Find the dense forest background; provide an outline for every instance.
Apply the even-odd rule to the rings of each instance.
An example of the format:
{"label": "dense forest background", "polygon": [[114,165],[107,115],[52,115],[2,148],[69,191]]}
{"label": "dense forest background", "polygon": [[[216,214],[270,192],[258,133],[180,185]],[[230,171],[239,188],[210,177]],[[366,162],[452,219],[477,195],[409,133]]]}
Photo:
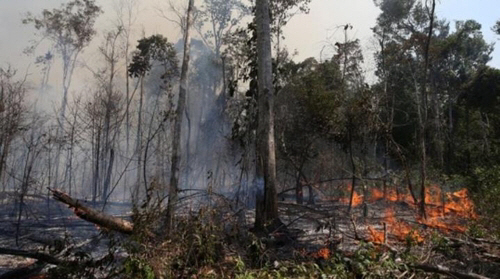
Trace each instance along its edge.
{"label": "dense forest background", "polygon": [[[494,26],[482,26],[474,19],[450,22],[436,14],[436,1],[400,0],[375,0],[380,13],[373,28],[375,78],[366,68],[360,39],[356,38],[349,23],[337,27],[342,39],[324,46],[325,52],[332,55],[298,61],[284,43],[283,28],[296,13],[307,13],[310,0],[288,0],[252,2],[230,0],[176,1],[158,13],[181,32],[184,39],[175,42],[163,35],[139,36],[135,24],[139,1],[120,1],[115,15],[106,14],[95,0],[72,0],[57,8],[26,14],[22,22],[37,33],[25,52],[33,61],[37,79],[33,79],[14,64],[0,66],[0,197],[16,224],[16,243],[23,222],[36,216],[29,204],[37,197],[46,197],[47,211],[36,218],[51,220],[54,214],[49,197],[56,191],[87,202],[88,206],[107,214],[119,214],[114,204],[129,204],[135,215],[134,223],[148,228],[140,234],[148,236],[152,219],[161,230],[169,232],[182,226],[174,216],[184,208],[199,210],[224,198],[238,216],[243,211],[256,209],[255,228],[270,233],[280,226],[277,201],[290,201],[311,207],[326,200],[345,200],[348,204],[345,217],[358,205],[367,213],[371,189],[381,189],[384,198],[395,191],[397,197],[407,196],[421,218],[428,218],[426,202],[436,194],[432,189],[439,188],[439,195],[466,189],[479,216],[467,229],[481,235],[499,236],[500,229],[500,70],[488,65],[495,45],[482,36],[485,27],[500,35],[500,21]],[[95,25],[98,17],[111,17],[114,26],[105,32]],[[91,43],[99,45],[96,59],[86,60],[82,58]],[[89,77],[82,89],[75,90],[72,82],[84,71]],[[49,82],[56,76],[59,84]],[[167,238],[171,233],[159,233]]]}

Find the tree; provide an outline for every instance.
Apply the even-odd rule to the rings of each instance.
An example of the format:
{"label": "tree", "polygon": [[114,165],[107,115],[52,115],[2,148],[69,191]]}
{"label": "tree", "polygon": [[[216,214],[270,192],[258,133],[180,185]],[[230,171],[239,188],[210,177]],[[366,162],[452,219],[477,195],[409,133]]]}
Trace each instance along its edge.
{"label": "tree", "polygon": [[326,148],[324,142],[330,142],[339,131],[343,117],[341,111],[341,72],[338,64],[331,60],[320,63],[313,58],[309,58],[300,63],[290,62],[281,64],[287,71],[283,76],[287,76],[284,86],[276,97],[275,107],[276,111],[276,125],[277,153],[278,165],[280,161],[291,166],[294,172],[296,200],[298,204],[303,203],[303,187],[306,183],[310,191],[308,203],[313,203],[312,183],[308,170],[314,167],[317,163],[318,155]]}
{"label": "tree", "polygon": [[[500,130],[499,126],[500,120],[498,113],[500,106],[500,70],[486,66],[477,70],[477,71],[466,86],[463,94],[458,101],[458,105],[457,109],[461,114],[465,114],[465,120],[460,123],[456,123],[456,138],[461,141],[456,145],[460,147],[462,142],[463,147],[457,150],[462,161],[467,162],[463,168],[467,172],[474,172],[479,168],[489,168],[500,163],[499,157],[500,151],[500,147],[498,139],[500,135]],[[471,190],[477,190],[478,185],[473,185]]]}
{"label": "tree", "polygon": [[27,110],[25,106],[25,96],[26,94],[25,79],[17,81],[15,80],[16,70],[9,68],[6,69],[0,68],[0,182],[3,186],[3,192],[7,184],[4,181],[7,159],[10,153],[11,145],[15,138],[21,134],[25,115]]}
{"label": "tree", "polygon": [[[483,68],[490,59],[490,55],[493,47],[485,41],[481,32],[481,25],[473,20],[455,22],[455,32],[449,34],[446,32],[447,27],[440,27],[442,36],[436,38],[431,52],[432,60],[437,62],[432,64],[430,70],[434,99],[433,103],[434,123],[430,128],[435,136],[434,141],[442,142],[444,153],[444,167],[446,172],[450,174],[454,171],[461,171],[465,169],[460,165],[468,160],[457,160],[456,151],[462,146],[468,148],[468,143],[458,144],[457,137],[461,137],[457,134],[456,128],[460,110],[458,102],[467,92],[467,85],[475,76],[477,72]],[[437,134],[442,137],[436,139]]]}
{"label": "tree", "polygon": [[[383,0],[375,3],[381,8],[382,12],[377,21],[377,25],[374,29],[379,39],[383,44],[383,53],[379,54],[379,69],[378,74],[384,78],[386,97],[391,98],[392,108],[387,119],[391,121],[400,121],[405,124],[399,124],[398,132],[393,129],[396,124],[390,124],[394,138],[394,144],[399,151],[398,144],[404,140],[406,146],[419,156],[421,180],[421,202],[420,211],[424,215],[425,192],[427,161],[427,146],[426,142],[428,123],[429,80],[430,55],[431,41],[434,37],[435,19],[435,1],[430,2],[432,6],[428,6],[428,1],[424,1],[425,5],[421,1],[411,0],[400,1],[390,0]],[[402,110],[396,110],[395,105],[401,106]],[[401,155],[403,162],[404,166],[407,160]],[[417,145],[412,139],[417,138]],[[409,187],[411,185],[408,175]],[[404,99],[403,94],[408,94]],[[419,146],[415,150],[414,146]]]}
{"label": "tree", "polygon": [[[130,44],[131,36],[133,31],[132,27],[138,17],[136,15],[139,1],[135,0],[120,0],[116,9],[117,17],[117,27],[123,32],[120,32],[122,39],[122,43],[125,67],[128,68],[130,61]],[[125,72],[125,94],[126,92],[125,101],[125,133],[126,143],[125,156],[129,158],[130,148],[130,130],[131,126],[130,115],[130,104],[132,100],[132,92],[130,84],[130,76],[127,70]],[[128,186],[129,176],[127,172],[124,177],[124,193]]]}
{"label": "tree", "polygon": [[498,20],[492,28],[493,31],[498,35],[500,35],[500,20]]}
{"label": "tree", "polygon": [[166,233],[169,234],[173,228],[174,224],[175,208],[178,202],[179,180],[180,171],[181,137],[182,122],[186,103],[186,99],[188,91],[188,76],[190,52],[190,45],[191,41],[190,32],[190,27],[192,23],[192,15],[194,7],[194,0],[189,0],[184,30],[184,52],[182,64],[177,106],[174,118],[174,128],[172,142],[172,158],[170,178],[169,193],[167,209],[166,213],[165,226]]}
{"label": "tree", "polygon": [[[163,81],[163,90],[168,90],[172,85],[172,79],[178,76],[178,62],[176,56],[176,52],[173,45],[164,37],[160,35],[153,35],[139,40],[136,51],[133,53],[132,62],[127,69],[130,76],[139,79],[140,89],[136,143],[137,169],[137,184],[134,192],[134,196],[137,200],[139,194],[142,177],[141,171],[145,177],[144,169],[142,165],[142,115],[144,99],[144,80],[147,74],[151,72],[154,66],[161,68],[161,78]],[[144,180],[145,194],[148,195],[146,182]]]}
{"label": "tree", "polygon": [[271,46],[270,11],[269,0],[260,0],[256,2],[255,18],[256,16],[257,44],[258,86],[258,120],[256,150],[257,153],[256,170],[257,197],[255,227],[258,229],[262,229],[270,222],[278,219],[278,212],[276,182],[276,164],[275,149],[274,126],[274,96]]}
{"label": "tree", "polygon": [[[59,113],[57,136],[60,136],[64,127],[64,121],[68,99],[68,95],[71,84],[73,74],[80,54],[93,38],[95,34],[94,25],[97,18],[101,11],[100,7],[95,4],[95,0],[74,0],[62,5],[60,9],[47,10],[43,10],[40,18],[29,13],[23,21],[24,24],[33,24],[36,29],[40,32],[39,36],[43,39],[47,39],[51,41],[56,52],[61,56],[63,64],[63,71],[62,90],[63,96]],[[60,147],[57,152],[55,166],[56,164],[54,185],[57,189],[58,183],[58,179],[60,156]],[[37,44],[32,47],[33,51]]]}

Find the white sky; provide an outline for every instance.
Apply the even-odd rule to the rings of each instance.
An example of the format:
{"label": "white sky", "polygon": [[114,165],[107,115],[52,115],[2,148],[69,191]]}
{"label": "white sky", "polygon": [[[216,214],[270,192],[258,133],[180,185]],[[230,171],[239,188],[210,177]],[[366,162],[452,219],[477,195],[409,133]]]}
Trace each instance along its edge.
{"label": "white sky", "polygon": [[[367,72],[373,70],[372,53],[374,46],[371,30],[379,13],[372,0],[313,0],[310,5],[310,13],[306,15],[296,15],[289,23],[285,30],[286,39],[284,43],[292,51],[297,50],[299,54],[295,59],[300,60],[313,56],[319,58],[322,48],[330,41],[341,40],[343,33],[335,27],[349,23],[355,28],[348,34],[350,38],[359,38],[364,50]],[[29,70],[35,77],[37,70],[32,64],[34,59],[23,54],[23,50],[34,37],[33,27],[25,26],[20,22],[27,10],[37,14],[45,8],[59,7],[62,0],[0,0],[0,66],[10,64],[21,71],[26,71],[31,63]],[[500,0],[440,0],[437,7],[437,14],[439,18],[445,18],[451,21],[456,20],[474,19],[483,25],[483,32],[487,42],[496,42],[498,38],[491,30],[496,20],[500,18]],[[179,29],[157,15],[155,8],[167,0],[139,0],[141,7],[136,30],[139,36],[143,29],[146,34],[161,33],[174,42],[180,37]],[[105,12],[99,19],[98,28],[102,30],[109,26],[115,16],[111,8],[116,0],[97,0],[98,4],[104,6]],[[489,65],[500,68],[500,48],[492,54],[493,58]],[[94,45],[86,51],[86,58],[92,60],[96,53],[96,49]],[[96,40],[96,46],[102,39],[102,31]]]}

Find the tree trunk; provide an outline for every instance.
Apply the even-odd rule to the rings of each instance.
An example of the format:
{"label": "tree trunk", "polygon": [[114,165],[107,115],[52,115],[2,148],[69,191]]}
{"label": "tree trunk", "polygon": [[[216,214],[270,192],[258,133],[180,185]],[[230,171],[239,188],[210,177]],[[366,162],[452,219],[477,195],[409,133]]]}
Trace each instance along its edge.
{"label": "tree trunk", "polygon": [[138,114],[138,120],[137,129],[135,155],[137,158],[136,182],[133,197],[133,201],[137,203],[139,200],[140,195],[141,175],[141,168],[142,156],[141,158],[142,150],[142,110],[143,106],[144,86],[144,76],[141,76],[140,81],[140,89],[139,106],[137,114]]}
{"label": "tree trunk", "polygon": [[296,203],[299,204],[303,204],[303,187],[301,181],[300,182],[301,176],[301,170],[299,170],[298,172],[297,170],[296,185],[295,189],[296,195]]}
{"label": "tree trunk", "polygon": [[102,199],[104,203],[106,203],[108,199],[110,186],[111,182],[112,172],[114,160],[114,150],[115,149],[111,148],[109,154],[109,163],[108,163],[106,175],[103,186],[103,195]]}
{"label": "tree trunk", "polygon": [[426,143],[425,136],[426,138],[427,115],[427,111],[428,107],[427,102],[428,94],[427,90],[429,61],[429,52],[430,44],[433,32],[434,19],[436,0],[432,0],[432,7],[430,13],[429,31],[426,43],[424,55],[425,59],[424,76],[422,88],[422,106],[421,108],[422,112],[422,116],[420,120],[420,129],[419,136],[420,140],[421,158],[421,191],[420,212],[423,217],[426,218],[425,205],[426,185]]}
{"label": "tree trunk", "polygon": [[188,75],[190,52],[190,44],[191,40],[189,31],[192,20],[192,16],[194,0],[189,0],[186,18],[186,25],[184,31],[184,52],[182,66],[178,102],[174,122],[174,129],[172,141],[172,161],[170,177],[169,194],[167,209],[166,214],[165,227],[167,235],[168,235],[173,227],[175,211],[175,207],[178,201],[178,189],[180,165],[181,133],[183,116],[186,104],[186,99],[188,87]]}
{"label": "tree trunk", "polygon": [[270,18],[270,11],[269,0],[256,0],[256,7],[257,46],[258,60],[258,119],[256,149],[257,154],[256,176],[257,182],[261,188],[257,190],[257,197],[255,227],[257,229],[263,229],[268,222],[278,220],[277,192],[276,191],[276,163],[275,150],[274,127],[274,101],[272,63],[271,41]]}
{"label": "tree trunk", "polygon": [[348,213],[350,213],[352,208],[353,200],[355,191],[356,173],[356,165],[354,159],[353,151],[352,146],[353,142],[352,135],[352,125],[348,124],[350,128],[348,132],[349,136],[349,154],[351,163],[352,173],[352,177],[351,190],[349,204],[348,209]]}

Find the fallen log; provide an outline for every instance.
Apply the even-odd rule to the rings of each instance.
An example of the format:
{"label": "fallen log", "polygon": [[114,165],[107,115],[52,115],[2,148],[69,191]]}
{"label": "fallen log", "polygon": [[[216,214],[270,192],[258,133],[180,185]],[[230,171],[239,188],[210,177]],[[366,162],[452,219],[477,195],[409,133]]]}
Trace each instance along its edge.
{"label": "fallen log", "polygon": [[88,221],[97,225],[104,228],[126,234],[132,234],[133,230],[133,224],[126,220],[108,215],[94,209],[88,207],[78,200],[71,197],[65,193],[61,192],[61,191],[49,188],[52,194],[54,199],[61,202],[67,204],[71,208],[73,208],[74,213],[79,217],[84,220]]}
{"label": "fallen log", "polygon": [[416,265],[410,266],[410,268],[415,269],[421,270],[425,272],[429,272],[434,273],[450,276],[460,279],[489,279],[491,278],[487,277],[474,273],[468,272],[470,273],[464,273],[452,270],[446,267],[439,265],[434,266],[430,265],[426,265],[420,264],[421,265]]}

